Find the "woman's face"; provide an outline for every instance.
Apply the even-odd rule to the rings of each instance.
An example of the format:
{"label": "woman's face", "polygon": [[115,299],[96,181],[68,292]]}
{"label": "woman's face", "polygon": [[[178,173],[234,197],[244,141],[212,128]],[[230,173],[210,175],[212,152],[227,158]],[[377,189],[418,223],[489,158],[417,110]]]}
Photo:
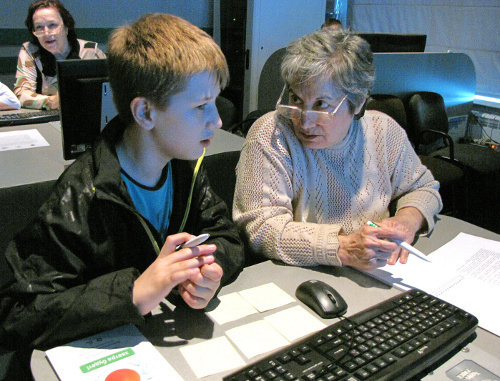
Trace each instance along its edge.
{"label": "woman's face", "polygon": [[65,27],[62,19],[58,11],[54,8],[39,8],[33,15],[34,32],[44,33],[36,36],[43,48],[55,55],[66,53],[69,45],[67,37],[67,27]]}
{"label": "woman's face", "polygon": [[[348,132],[354,116],[350,113],[348,101],[343,98],[347,95],[335,87],[333,81],[320,81],[298,88],[294,87],[290,88],[289,97],[289,105],[299,107],[302,111],[315,110],[313,111],[332,112],[340,105],[336,113],[331,117],[327,123],[323,122],[320,124],[309,119],[304,114],[298,119],[292,119],[295,135],[306,147],[314,149],[320,149],[330,147],[342,141],[346,136]],[[362,104],[355,111],[356,114],[361,110]]]}

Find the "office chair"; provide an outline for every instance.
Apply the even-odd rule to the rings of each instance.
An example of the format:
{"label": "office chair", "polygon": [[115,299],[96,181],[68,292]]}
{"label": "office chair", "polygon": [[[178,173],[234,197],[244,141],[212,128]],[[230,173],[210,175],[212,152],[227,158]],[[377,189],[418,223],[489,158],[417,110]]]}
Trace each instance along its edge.
{"label": "office chair", "polygon": [[[457,195],[459,189],[463,189],[464,198],[466,194],[463,184],[465,174],[463,170],[456,164],[437,158],[427,155],[419,154],[420,161],[430,170],[434,177],[440,184],[440,192],[444,205],[442,213],[452,215],[457,217],[464,212],[466,203],[463,203],[459,209]],[[365,106],[366,110],[378,110],[392,117],[402,128],[406,130],[410,140],[413,143],[408,130],[408,124],[406,112],[403,101],[399,97],[388,94],[372,94],[368,99]]]}
{"label": "office chair", "polygon": [[237,122],[237,111],[234,103],[230,100],[222,96],[218,96],[216,99],[216,106],[220,117],[222,122],[222,129],[228,131],[230,130],[233,125]]}
{"label": "office chair", "polygon": [[[5,188],[0,188],[0,285],[8,284],[12,279],[7,278],[6,274],[11,274],[6,261],[4,253],[9,242],[14,238],[15,234],[19,232],[33,220],[36,215],[39,208],[49,195],[56,180],[42,182]],[[29,362],[31,351],[14,351],[3,348],[0,342],[0,380],[32,380],[31,373],[29,369]]]}
{"label": "office chair", "polygon": [[276,103],[283,88],[284,82],[281,76],[281,64],[287,48],[280,48],[271,55],[265,62],[259,77],[258,90],[258,109],[263,113],[274,110]]}
{"label": "office chair", "polygon": [[0,252],[2,256],[9,242],[14,238],[15,234],[19,232],[33,220],[42,204],[48,197],[54,185],[55,179],[47,181],[4,188],[0,188]]}
{"label": "office chair", "polygon": [[216,194],[224,200],[228,208],[230,217],[232,218],[232,210],[236,178],[236,174],[235,169],[240,157],[240,151],[228,151],[206,156],[203,161],[203,165],[206,171],[212,188]]}
{"label": "office chair", "polygon": [[447,160],[460,166],[464,172],[466,177],[465,185],[469,203],[467,214],[464,218],[473,223],[495,231],[500,231],[500,220],[498,216],[500,212],[500,153],[486,147],[470,144],[455,144],[448,134],[448,119],[443,98],[440,94],[433,92],[418,92],[411,95],[408,104],[408,115],[410,127],[415,138],[415,145],[418,152],[425,152],[429,155]]}

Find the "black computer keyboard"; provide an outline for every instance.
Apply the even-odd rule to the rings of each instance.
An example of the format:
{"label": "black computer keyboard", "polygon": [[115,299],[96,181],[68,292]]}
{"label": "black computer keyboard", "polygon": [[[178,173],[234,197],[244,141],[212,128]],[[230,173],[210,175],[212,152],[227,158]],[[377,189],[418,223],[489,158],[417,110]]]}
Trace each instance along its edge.
{"label": "black computer keyboard", "polygon": [[24,112],[4,114],[0,114],[0,127],[30,124],[44,123],[59,120],[59,110],[36,110]]}
{"label": "black computer keyboard", "polygon": [[410,290],[327,327],[320,331],[225,377],[224,380],[240,381],[245,380],[365,380],[407,380],[424,375],[473,338],[478,321],[474,316],[450,304],[419,290]]}

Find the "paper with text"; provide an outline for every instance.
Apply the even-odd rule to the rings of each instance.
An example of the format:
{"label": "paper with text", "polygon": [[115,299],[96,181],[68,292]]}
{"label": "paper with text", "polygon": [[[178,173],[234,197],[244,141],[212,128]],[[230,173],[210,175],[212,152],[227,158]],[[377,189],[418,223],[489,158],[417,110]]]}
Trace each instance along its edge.
{"label": "paper with text", "polygon": [[24,130],[10,131],[0,132],[0,151],[16,150],[32,148],[40,147],[49,146],[49,144],[37,129],[30,129],[28,130]]}
{"label": "paper with text", "polygon": [[495,334],[500,336],[500,321],[498,317],[500,309],[496,299],[500,293],[500,242],[463,233],[430,254],[433,263],[410,259],[406,265],[398,263],[393,266],[388,265],[367,273],[383,281],[404,289],[411,287],[418,288],[444,300],[476,316],[479,321],[479,326]]}

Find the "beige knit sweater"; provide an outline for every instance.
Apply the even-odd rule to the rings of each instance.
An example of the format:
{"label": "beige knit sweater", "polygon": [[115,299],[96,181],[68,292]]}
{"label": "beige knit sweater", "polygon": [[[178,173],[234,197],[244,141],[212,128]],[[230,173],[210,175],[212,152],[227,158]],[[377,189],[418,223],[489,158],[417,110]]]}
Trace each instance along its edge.
{"label": "beige knit sweater", "polygon": [[404,130],[391,118],[377,111],[366,111],[365,116],[358,120],[354,120],[347,136],[342,142],[325,149],[311,149],[304,147],[294,134],[290,122],[273,112],[264,115],[250,129],[237,168],[237,179],[233,209],[233,218],[240,228],[245,232],[253,250],[271,258],[295,265],[342,265],[337,255],[339,244],[338,234],[349,234],[358,229],[369,220],[378,221],[395,213],[398,209],[409,206],[416,207],[423,215],[427,222],[427,233],[433,229],[435,216],[443,206],[438,192],[439,184],[422,164],[413,149]]}

